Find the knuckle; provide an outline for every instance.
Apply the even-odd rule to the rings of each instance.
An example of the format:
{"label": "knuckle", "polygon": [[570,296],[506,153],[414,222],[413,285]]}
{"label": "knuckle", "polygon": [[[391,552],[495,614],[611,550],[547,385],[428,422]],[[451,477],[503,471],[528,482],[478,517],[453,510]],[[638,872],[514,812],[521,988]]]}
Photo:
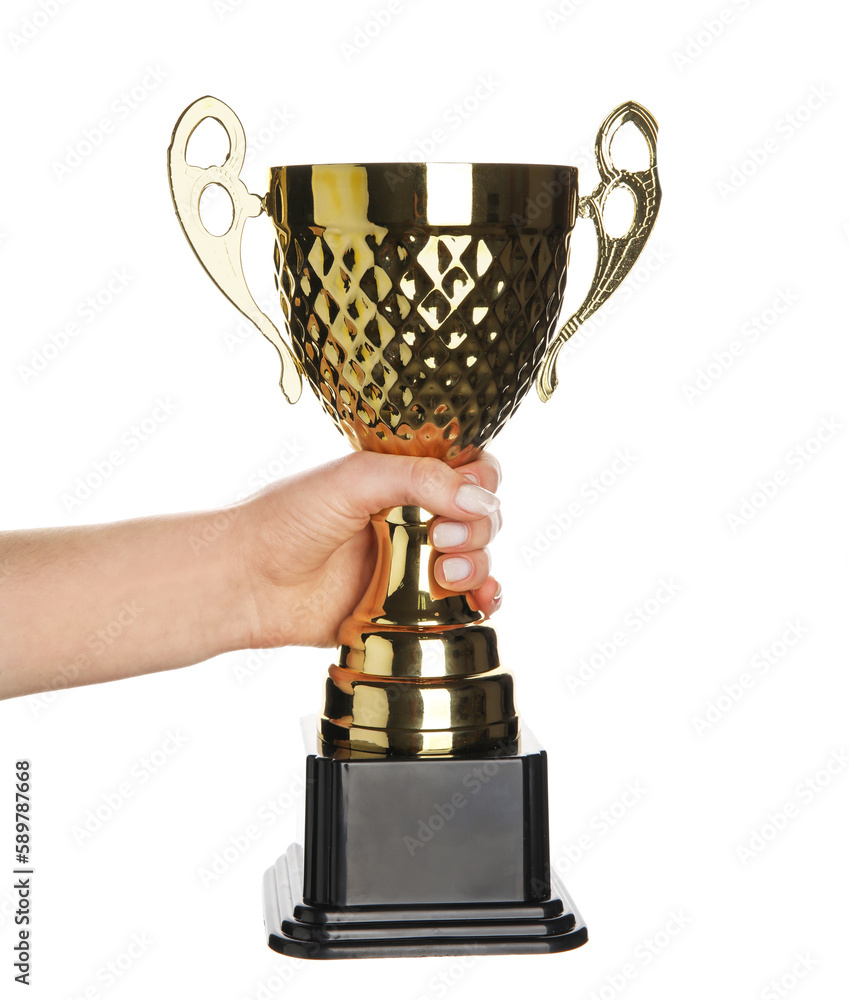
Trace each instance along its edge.
{"label": "knuckle", "polygon": [[350,469],[352,473],[358,475],[365,474],[367,470],[372,464],[373,453],[357,450],[352,452],[340,459],[340,463],[345,463]]}
{"label": "knuckle", "polygon": [[485,461],[490,465],[495,475],[495,487],[500,486],[502,479],[502,468],[497,458],[487,452],[484,456]]}
{"label": "knuckle", "polygon": [[502,476],[502,472],[500,464],[496,458],[488,452],[484,452],[480,460],[481,464],[487,469],[494,480],[493,490],[497,489],[501,482]]}
{"label": "knuckle", "polygon": [[501,529],[503,521],[500,511],[498,511],[490,517],[489,534],[489,542],[493,541]]}
{"label": "knuckle", "polygon": [[410,479],[413,490],[418,494],[429,495],[443,484],[450,471],[442,461],[436,458],[423,456],[415,459],[411,465],[410,472]]}

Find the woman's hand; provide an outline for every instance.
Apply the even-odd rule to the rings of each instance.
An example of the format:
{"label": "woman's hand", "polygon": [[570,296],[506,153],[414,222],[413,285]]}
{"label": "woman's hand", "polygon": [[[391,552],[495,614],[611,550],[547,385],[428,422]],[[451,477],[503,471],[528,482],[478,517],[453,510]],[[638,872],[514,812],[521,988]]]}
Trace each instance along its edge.
{"label": "woman's hand", "polygon": [[501,527],[499,500],[493,495],[501,478],[497,462],[488,455],[456,471],[437,459],[403,457],[360,452],[319,468],[274,484],[245,502],[237,520],[240,550],[249,598],[249,645],[253,647],[287,645],[334,646],[341,622],[353,611],[370,581],[375,566],[376,544],[369,517],[390,506],[416,505],[438,515],[431,526],[431,544],[442,553],[434,566],[438,583],[449,590],[471,592],[476,606],[489,615],[500,604],[500,589],[490,573],[490,561],[486,547]]}

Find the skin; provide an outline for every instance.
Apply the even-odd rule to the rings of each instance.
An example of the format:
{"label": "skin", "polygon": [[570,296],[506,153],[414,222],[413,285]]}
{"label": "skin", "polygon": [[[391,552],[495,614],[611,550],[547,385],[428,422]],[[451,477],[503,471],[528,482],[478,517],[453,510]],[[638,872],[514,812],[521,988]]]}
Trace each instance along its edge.
{"label": "skin", "polygon": [[[495,492],[500,480],[499,466],[489,455],[456,471],[436,459],[357,453],[309,472],[280,481],[240,503],[212,511],[143,518],[109,524],[0,533],[0,697],[7,698],[63,687],[95,683],[190,665],[231,650],[289,645],[333,646],[340,626],[359,602],[375,566],[375,544],[369,516],[393,505],[417,505],[436,515],[430,529],[432,544],[442,552],[434,567],[437,581],[448,590],[471,593],[474,604],[487,615],[498,609],[501,599],[486,547],[502,525]],[[450,546],[438,546],[439,524],[466,525],[466,539]],[[448,530],[462,537],[462,528]]]}

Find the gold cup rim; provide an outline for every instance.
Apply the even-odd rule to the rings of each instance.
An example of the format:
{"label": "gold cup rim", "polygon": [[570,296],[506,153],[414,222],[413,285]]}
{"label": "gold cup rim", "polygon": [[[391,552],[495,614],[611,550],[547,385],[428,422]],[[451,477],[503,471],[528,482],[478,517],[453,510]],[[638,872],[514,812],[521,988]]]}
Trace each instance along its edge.
{"label": "gold cup rim", "polygon": [[481,225],[532,228],[558,226],[567,231],[574,227],[578,196],[578,167],[550,164],[422,161],[418,162],[386,162],[365,163],[297,164],[270,168],[267,204],[273,220],[280,229],[290,225],[323,226],[333,228],[360,227],[367,222],[382,226],[404,225],[466,228]]}
{"label": "gold cup rim", "polygon": [[408,171],[416,171],[431,167],[452,166],[467,166],[465,167],[511,170],[523,170],[534,168],[558,171],[562,170],[571,171],[577,175],[579,168],[573,165],[535,162],[467,161],[372,161],[352,162],[335,162],[280,164],[268,167],[269,171],[322,168],[348,169],[362,167],[374,169],[393,169]]}

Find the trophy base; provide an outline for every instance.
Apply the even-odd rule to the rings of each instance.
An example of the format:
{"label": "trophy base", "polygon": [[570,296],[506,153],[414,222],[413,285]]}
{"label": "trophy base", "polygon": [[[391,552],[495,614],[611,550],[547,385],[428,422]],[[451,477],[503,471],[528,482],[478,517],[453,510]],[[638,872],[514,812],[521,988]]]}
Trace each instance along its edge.
{"label": "trophy base", "polygon": [[265,875],[263,890],[264,915],[270,949],[295,958],[324,959],[554,953],[575,949],[587,942],[588,932],[583,921],[556,876],[552,876],[552,897],[539,904],[516,903],[465,905],[394,905],[359,907],[343,910],[306,904],[298,887],[303,881],[300,845],[294,844]]}
{"label": "trophy base", "polygon": [[496,752],[427,758],[389,757],[307,756],[305,845],[294,844],[265,875],[263,891],[265,924],[270,948],[301,959],[480,954],[539,954],[569,950],[587,942],[587,928],[559,881],[549,870],[547,756],[526,730],[519,743],[514,740]]}

